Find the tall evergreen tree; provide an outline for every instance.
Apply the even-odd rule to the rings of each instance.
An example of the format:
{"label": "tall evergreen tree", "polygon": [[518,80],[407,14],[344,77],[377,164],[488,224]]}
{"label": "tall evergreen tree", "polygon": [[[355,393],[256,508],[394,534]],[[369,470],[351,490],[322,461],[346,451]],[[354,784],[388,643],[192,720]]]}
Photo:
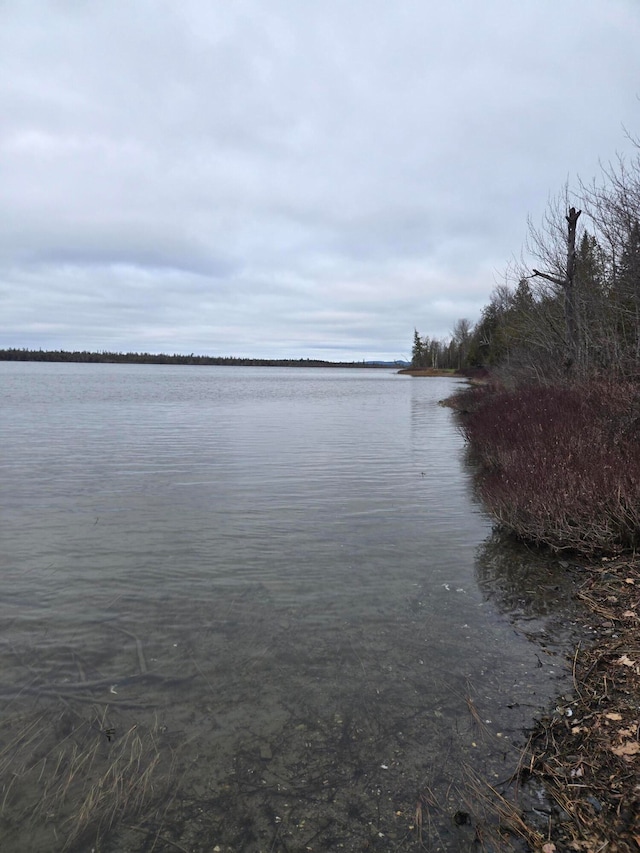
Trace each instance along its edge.
{"label": "tall evergreen tree", "polygon": [[423,342],[417,330],[414,328],[414,336],[412,350],[412,356],[411,367],[414,369],[421,369],[424,365],[424,360],[425,356]]}

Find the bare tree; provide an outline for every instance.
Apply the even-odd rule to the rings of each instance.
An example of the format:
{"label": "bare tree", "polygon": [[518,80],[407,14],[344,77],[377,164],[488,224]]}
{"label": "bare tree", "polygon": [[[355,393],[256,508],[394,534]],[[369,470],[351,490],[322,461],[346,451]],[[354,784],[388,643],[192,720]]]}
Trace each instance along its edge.
{"label": "bare tree", "polygon": [[591,220],[595,234],[604,249],[607,297],[603,316],[608,322],[606,337],[608,352],[608,369],[623,375],[637,376],[640,366],[640,140],[627,136],[638,152],[631,158],[618,157],[616,162],[601,166],[601,175],[589,184],[580,183],[582,205]]}
{"label": "bare tree", "polygon": [[567,354],[566,365],[569,370],[573,366],[578,350],[578,329],[576,315],[575,279],[576,265],[576,241],[577,223],[582,211],[571,206],[565,217],[567,224],[566,249],[566,260],[563,275],[559,276],[532,268],[533,277],[539,277],[556,285],[562,289],[564,296],[564,310]]}
{"label": "bare tree", "polygon": [[460,318],[454,325],[452,332],[452,338],[457,350],[457,368],[461,369],[466,363],[468,353],[472,335],[472,323],[466,318]]}

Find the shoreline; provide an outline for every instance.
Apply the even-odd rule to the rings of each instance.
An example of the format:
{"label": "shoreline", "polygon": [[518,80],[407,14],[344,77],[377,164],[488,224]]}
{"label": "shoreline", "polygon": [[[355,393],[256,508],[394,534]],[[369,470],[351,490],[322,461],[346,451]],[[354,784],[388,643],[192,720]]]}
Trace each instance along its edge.
{"label": "shoreline", "polygon": [[582,639],[566,658],[571,673],[572,691],[557,695],[530,728],[523,731],[528,740],[512,766],[514,771],[497,785],[472,774],[468,780],[467,807],[480,849],[518,853],[638,853],[640,842],[640,643],[638,632],[640,617],[640,557],[606,559],[593,564],[566,564],[574,585],[573,599],[582,607]]}
{"label": "shoreline", "polygon": [[466,378],[465,376],[452,369],[423,368],[419,369],[408,368],[404,368],[397,371],[397,375],[406,375],[414,377],[453,377]]}
{"label": "shoreline", "polygon": [[[538,507],[531,517],[539,526],[531,526],[532,538],[509,523],[511,517],[487,506],[500,528],[557,556],[572,578],[572,598],[584,607],[584,636],[568,659],[574,689],[568,697],[558,696],[555,705],[532,727],[514,773],[499,790],[477,779],[473,788],[478,800],[498,823],[494,841],[517,838],[535,853],[638,853],[640,849],[640,565],[640,556],[623,541],[612,540],[607,551],[605,541],[600,553],[589,547],[588,530],[571,538],[559,532],[555,539],[541,534],[550,506],[569,514],[576,505],[570,484],[572,469],[567,469],[564,490],[554,505],[548,501],[543,490],[554,475],[550,469],[539,469],[537,478],[519,480],[514,474],[536,469],[537,456],[558,433],[548,429],[530,441],[523,439],[523,418],[536,419],[536,413],[518,403],[507,410],[503,401],[497,421],[494,401],[484,396],[488,391],[466,389],[442,402],[454,410],[462,425],[472,418],[472,428],[466,430],[467,446],[477,453],[480,438],[479,488],[494,487],[490,494],[501,508],[500,476],[504,476],[507,490],[515,479],[518,493],[512,496],[517,502],[528,496]],[[476,411],[488,403],[492,411],[478,437]],[[616,431],[618,412],[606,421],[615,435],[627,436]],[[577,477],[578,496],[583,496],[584,483]],[[537,401],[539,408],[548,405],[545,397]],[[595,419],[599,409],[586,409]],[[575,433],[583,424],[572,424]]]}
{"label": "shoreline", "polygon": [[640,644],[638,637],[640,614],[640,558],[621,557],[577,567],[585,579],[577,587],[575,595],[586,607],[590,616],[592,639],[587,645],[578,644],[572,663],[574,691],[573,701],[559,704],[534,727],[519,771],[520,781],[526,784],[534,782],[543,787],[555,808],[555,814],[549,814],[546,827],[527,824],[529,835],[526,840],[533,849],[549,853],[572,850],[594,853],[606,850],[610,853],[637,853],[640,843]]}

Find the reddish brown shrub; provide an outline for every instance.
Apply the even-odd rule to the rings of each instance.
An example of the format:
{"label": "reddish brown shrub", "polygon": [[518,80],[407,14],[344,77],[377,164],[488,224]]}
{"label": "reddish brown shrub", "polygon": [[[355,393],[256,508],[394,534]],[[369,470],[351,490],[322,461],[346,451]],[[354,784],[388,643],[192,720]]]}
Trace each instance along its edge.
{"label": "reddish brown shrub", "polygon": [[634,385],[600,383],[568,388],[527,387],[511,391],[476,391],[461,426],[478,462],[478,490],[487,507],[500,523],[520,537],[561,550],[571,550],[591,554],[612,554],[635,549],[640,541],[640,389]]}

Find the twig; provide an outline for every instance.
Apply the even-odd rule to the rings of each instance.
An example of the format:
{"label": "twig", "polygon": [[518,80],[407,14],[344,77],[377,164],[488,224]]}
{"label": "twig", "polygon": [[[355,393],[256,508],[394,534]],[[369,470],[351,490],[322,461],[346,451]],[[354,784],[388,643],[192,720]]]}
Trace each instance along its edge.
{"label": "twig", "polygon": [[130,637],[135,643],[139,666],[141,674],[145,674],[148,673],[148,669],[141,640],[131,631],[118,625],[112,625],[107,622],[108,626]]}

